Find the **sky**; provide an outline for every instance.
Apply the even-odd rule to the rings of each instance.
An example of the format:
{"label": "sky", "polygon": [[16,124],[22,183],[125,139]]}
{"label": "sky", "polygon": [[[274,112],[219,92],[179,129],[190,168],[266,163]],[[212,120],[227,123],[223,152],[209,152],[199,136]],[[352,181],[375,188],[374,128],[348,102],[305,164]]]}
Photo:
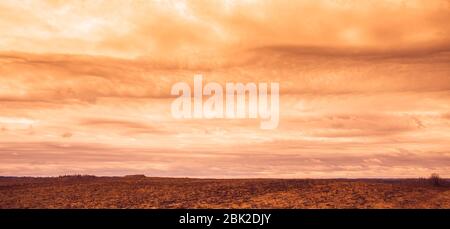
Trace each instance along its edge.
{"label": "sky", "polygon": [[[304,1],[149,1],[114,0],[104,1],[6,1],[0,1],[0,176],[54,176],[72,174],[90,174],[104,176],[142,174],[150,176],[236,178],[366,178],[427,177],[433,172],[450,178],[450,4],[449,0],[371,1],[334,0]],[[280,121],[277,129],[261,130],[256,119],[174,119],[171,114],[171,103],[175,98],[170,93],[172,85],[178,82],[192,83],[195,74],[202,74],[205,82],[217,82],[224,86],[226,82],[280,82]]]}

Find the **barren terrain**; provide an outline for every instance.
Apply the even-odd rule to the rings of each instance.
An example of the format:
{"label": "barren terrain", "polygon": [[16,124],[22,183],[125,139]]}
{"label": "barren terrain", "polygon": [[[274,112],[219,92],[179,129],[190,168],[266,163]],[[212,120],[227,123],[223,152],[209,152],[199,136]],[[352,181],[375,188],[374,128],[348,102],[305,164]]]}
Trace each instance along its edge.
{"label": "barren terrain", "polygon": [[339,179],[199,179],[177,178],[156,178],[141,176],[111,177],[77,176],[65,176],[52,178],[6,177],[0,177],[0,208],[450,208],[450,186],[433,186],[425,180],[413,179],[359,179],[355,180]]}

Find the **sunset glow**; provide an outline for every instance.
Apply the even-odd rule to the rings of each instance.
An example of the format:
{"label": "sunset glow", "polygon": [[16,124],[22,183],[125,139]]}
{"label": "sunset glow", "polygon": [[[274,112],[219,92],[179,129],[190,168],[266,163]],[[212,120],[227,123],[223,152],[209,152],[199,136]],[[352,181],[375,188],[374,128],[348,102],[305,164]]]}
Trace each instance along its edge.
{"label": "sunset glow", "polygon": [[[450,177],[450,25],[450,2],[445,0],[413,1],[335,1],[130,1],[6,1],[0,1],[0,176],[54,176],[68,174],[118,175],[133,174],[178,177],[270,177],[293,178],[356,177],[425,177],[434,172],[444,177]],[[280,82],[279,126],[275,129],[259,129],[260,119],[174,119],[171,114],[171,86],[178,82],[192,83],[196,74],[202,74],[205,82],[217,82],[224,86],[228,82]]]}

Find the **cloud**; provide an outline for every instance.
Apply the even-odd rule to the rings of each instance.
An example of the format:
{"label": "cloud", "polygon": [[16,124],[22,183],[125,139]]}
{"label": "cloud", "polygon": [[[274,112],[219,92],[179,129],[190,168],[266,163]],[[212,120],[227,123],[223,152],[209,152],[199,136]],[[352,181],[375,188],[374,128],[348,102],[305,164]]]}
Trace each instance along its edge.
{"label": "cloud", "polygon": [[[0,175],[54,175],[79,173],[86,174],[111,175],[123,175],[137,172],[155,176],[202,177],[275,177],[279,176],[288,177],[342,177],[346,174],[350,174],[354,177],[364,173],[366,177],[403,177],[420,176],[427,172],[437,171],[444,175],[450,171],[448,164],[450,160],[450,154],[441,152],[430,152],[426,154],[404,153],[387,154],[376,153],[369,155],[326,155],[284,154],[265,152],[252,152],[214,153],[207,151],[191,151],[167,149],[113,148],[98,144],[83,144],[63,145],[56,143],[29,143],[25,144],[5,143],[0,147],[1,163]],[[380,175],[380,170],[387,170]]]}
{"label": "cloud", "polygon": [[[282,80],[281,94],[303,94],[307,93],[322,94],[401,92],[409,92],[414,91],[423,92],[446,91],[450,90],[450,79],[447,75],[450,67],[448,63],[449,53],[416,56],[412,59],[399,58],[395,59],[389,58],[374,59],[349,56],[331,56],[321,53],[311,56],[307,54],[283,55],[284,51],[279,55],[268,54],[265,50],[254,53],[251,51],[241,57],[243,61],[237,65],[229,65],[208,70],[202,69],[185,69],[181,66],[169,68],[158,68],[158,63],[138,60],[126,60],[96,57],[57,55],[41,55],[4,53],[0,58],[3,63],[0,72],[0,100],[5,101],[30,101],[55,103],[59,101],[70,100],[74,102],[93,102],[102,97],[133,98],[171,98],[170,88],[175,82],[183,81],[192,84],[193,75],[202,73],[206,82],[243,82],[269,80]],[[245,70],[252,74],[244,74]]]}
{"label": "cloud", "polygon": [[111,130],[119,130],[124,132],[128,135],[141,134],[167,134],[168,132],[164,130],[159,127],[150,125],[147,123],[142,123],[134,121],[114,119],[105,119],[96,118],[92,119],[85,119],[80,122],[80,124],[85,126],[94,127],[98,129]]}
{"label": "cloud", "polygon": [[55,4],[51,1],[31,1],[17,6],[14,1],[2,1],[0,7],[2,13],[0,49],[22,51],[44,53],[67,53],[112,56],[128,58],[141,57],[161,59],[166,60],[176,58],[186,61],[193,55],[197,55],[196,61],[200,60],[199,53],[209,53],[202,59],[208,59],[210,54],[255,47],[277,45],[291,45],[337,47],[359,47],[372,48],[385,51],[398,48],[416,48],[416,46],[433,46],[449,43],[448,14],[448,1],[443,0],[430,2],[419,1],[334,1],[330,0],[312,1],[245,1],[241,2],[227,1],[217,1],[207,2],[195,1],[150,1],[146,2],[122,1],[79,2],[73,1]]}
{"label": "cloud", "polygon": [[[100,175],[135,173],[163,176],[232,177],[396,177],[427,176],[432,172],[438,172],[443,176],[449,176],[448,157],[450,82],[450,39],[448,1],[248,1],[111,1],[90,2],[68,1],[29,1],[18,4],[14,1],[0,1],[0,92],[0,175],[56,175],[74,173],[92,173]],[[172,84],[182,81],[192,85],[194,74],[203,74],[204,82],[280,82],[280,127],[267,132],[259,129],[259,120],[197,120],[175,120],[170,114],[170,105],[174,97],[169,94]]]}

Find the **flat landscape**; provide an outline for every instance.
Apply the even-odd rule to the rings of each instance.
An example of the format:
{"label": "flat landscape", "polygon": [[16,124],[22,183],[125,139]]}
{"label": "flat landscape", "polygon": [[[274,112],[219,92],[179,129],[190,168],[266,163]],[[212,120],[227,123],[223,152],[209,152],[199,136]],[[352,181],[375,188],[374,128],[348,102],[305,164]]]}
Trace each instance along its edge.
{"label": "flat landscape", "polygon": [[0,208],[149,208],[450,208],[450,187],[446,185],[433,185],[425,179],[276,179],[209,179],[163,178],[147,177],[138,175],[122,177],[69,176],[46,178],[16,177],[0,177]]}

